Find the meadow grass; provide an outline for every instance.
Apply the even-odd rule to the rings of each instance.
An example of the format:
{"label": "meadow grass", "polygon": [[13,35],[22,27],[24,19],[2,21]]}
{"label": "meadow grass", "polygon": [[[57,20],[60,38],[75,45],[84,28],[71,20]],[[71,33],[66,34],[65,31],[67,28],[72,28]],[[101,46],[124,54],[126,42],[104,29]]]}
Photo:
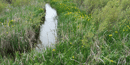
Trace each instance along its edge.
{"label": "meadow grass", "polygon": [[[47,48],[47,50],[40,53],[38,53],[34,50],[28,53],[24,53],[20,54],[21,55],[20,57],[18,51],[15,54],[15,58],[14,60],[6,58],[5,56],[4,61],[2,57],[0,59],[0,63],[3,64],[15,64],[17,65],[22,64],[26,65],[30,64],[39,65],[54,65],[52,64],[59,65],[63,64],[66,65],[87,65],[85,64],[94,65],[112,65],[121,64],[126,65],[130,64],[129,59],[130,61],[130,52],[129,54],[130,46],[130,32],[130,21],[129,14],[130,16],[129,0],[104,0],[96,0],[98,1],[90,0],[80,0],[82,1],[76,0],[43,0],[46,2],[50,3],[51,6],[57,10],[58,14],[58,41],[55,48]],[[18,24],[14,27],[10,29],[8,29],[10,25],[9,25],[3,20],[9,19],[6,17],[10,16],[13,18],[12,14],[8,14],[0,17],[5,23],[7,27],[5,29],[1,28],[3,30],[5,30],[5,32],[1,32],[1,36],[2,34],[4,36],[0,38],[6,37],[4,39],[12,38],[13,37],[6,36],[8,31],[8,34],[15,29],[22,30],[28,30],[28,28],[35,33],[34,30],[38,30],[36,29],[38,28],[32,29],[32,26],[36,27],[40,22],[36,22],[30,21],[30,19],[32,20],[36,20],[41,17],[35,16],[30,17],[30,15],[26,14],[26,16],[21,15],[18,14],[19,16],[22,22],[26,21],[26,20],[31,22],[26,23],[15,22],[11,24]],[[39,7],[40,9],[43,5],[42,0],[38,0],[37,3],[38,4],[34,3],[31,5],[26,6],[22,6],[23,8],[25,7],[27,9],[22,12],[26,12],[28,11],[33,13],[40,14],[39,11]],[[26,40],[26,36],[27,35],[23,34],[23,39],[19,39],[19,41],[18,41],[15,36],[15,40],[12,41],[16,43],[15,44],[22,41],[20,40]],[[17,9],[18,11],[22,11],[19,9],[14,7],[14,9]],[[20,33],[20,31],[15,31],[16,33]],[[15,12],[10,12],[15,14],[17,13]],[[28,32],[24,31],[24,34]],[[33,22],[32,25],[30,23]],[[26,42],[27,44],[30,42]],[[44,11],[40,12],[43,13],[43,12]]]}
{"label": "meadow grass", "polygon": [[[8,4],[8,6],[3,11],[2,13],[1,11],[0,20],[0,30],[1,28],[0,34],[1,32],[0,37],[0,43],[1,41],[0,46],[1,46],[0,49],[1,54],[3,55],[7,53],[11,54],[17,51],[22,52],[26,52],[30,50],[34,47],[37,42],[38,36],[40,29],[40,22],[44,22],[40,20],[44,15],[44,6],[45,2],[41,2],[41,0],[33,1],[35,0],[31,1],[32,2],[25,5],[15,6],[14,7],[12,2],[12,4]],[[41,3],[36,3],[36,2],[40,2]],[[22,2],[24,2],[23,0]]]}

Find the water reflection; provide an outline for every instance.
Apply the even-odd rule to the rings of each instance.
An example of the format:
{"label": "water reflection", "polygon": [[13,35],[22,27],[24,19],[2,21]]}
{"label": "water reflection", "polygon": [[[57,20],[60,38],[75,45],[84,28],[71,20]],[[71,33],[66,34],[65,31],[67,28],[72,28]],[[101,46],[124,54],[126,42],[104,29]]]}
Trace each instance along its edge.
{"label": "water reflection", "polygon": [[52,7],[48,4],[46,4],[45,7],[46,11],[45,20],[44,24],[41,25],[40,32],[40,39],[42,43],[43,44],[39,44],[36,46],[39,46],[35,49],[40,50],[45,49],[47,47],[54,47],[55,42],[56,44],[57,32],[56,33],[57,25],[57,13],[55,9],[51,8]]}

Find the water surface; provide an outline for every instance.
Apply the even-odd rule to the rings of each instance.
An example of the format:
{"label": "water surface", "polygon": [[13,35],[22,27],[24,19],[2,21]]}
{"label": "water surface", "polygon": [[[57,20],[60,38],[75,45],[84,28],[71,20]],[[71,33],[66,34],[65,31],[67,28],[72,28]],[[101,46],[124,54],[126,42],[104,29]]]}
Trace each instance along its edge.
{"label": "water surface", "polygon": [[45,7],[46,11],[45,20],[44,24],[41,25],[40,32],[40,39],[42,43],[43,44],[39,44],[36,46],[39,46],[35,48],[38,50],[41,50],[46,48],[47,47],[54,47],[55,42],[56,44],[57,33],[56,28],[57,30],[57,14],[56,10],[52,8],[49,4],[46,4]]}

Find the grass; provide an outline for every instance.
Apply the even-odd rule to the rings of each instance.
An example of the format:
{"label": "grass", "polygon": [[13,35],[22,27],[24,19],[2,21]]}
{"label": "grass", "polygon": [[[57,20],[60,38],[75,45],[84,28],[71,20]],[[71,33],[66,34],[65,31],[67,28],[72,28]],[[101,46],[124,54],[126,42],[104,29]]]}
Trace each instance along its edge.
{"label": "grass", "polygon": [[[85,64],[94,65],[112,65],[121,64],[126,65],[130,64],[129,59],[130,61],[130,52],[129,54],[130,46],[130,32],[130,28],[129,24],[130,20],[129,15],[130,14],[129,1],[127,0],[122,0],[124,1],[118,0],[110,0],[112,1],[106,0],[101,0],[96,2],[93,0],[80,0],[82,1],[76,0],[44,0],[45,2],[44,2],[41,0],[37,0],[39,1],[33,1],[29,4],[25,6],[20,6],[20,9],[19,7],[11,6],[12,8],[9,15],[9,13],[4,11],[0,17],[0,22],[1,20],[3,24],[5,24],[0,27],[2,30],[0,38],[2,43],[6,43],[14,46],[12,46],[13,48],[18,43],[24,43],[24,45],[21,45],[22,49],[27,49],[26,45],[31,46],[27,44],[31,43],[29,42],[24,41],[27,40],[31,39],[30,35],[30,33],[37,34],[36,32],[39,27],[40,23],[40,18],[41,18],[40,14],[44,14],[44,12],[41,8],[43,8],[46,1],[50,3],[52,7],[56,9],[58,13],[58,41],[55,48],[47,48],[47,50],[42,52],[43,53],[38,53],[34,50],[30,50],[32,51],[27,53],[21,53],[19,56],[19,52],[15,52],[15,58],[14,60],[7,57],[4,57],[4,61],[2,57],[0,57],[0,63],[4,65],[11,64],[21,65],[22,64],[27,65],[31,64],[38,65],[54,65],[52,64],[59,65],[63,64],[68,65],[87,65]],[[17,16],[18,20],[13,21]],[[18,51],[19,51],[16,46],[16,49],[12,49]],[[32,44],[37,42],[33,41],[35,42],[31,42]],[[91,2],[94,5],[90,5]],[[22,12],[23,14],[19,13]],[[4,39],[6,39],[6,42],[5,41]],[[32,12],[30,13],[27,12]],[[13,42],[11,43],[8,42]]]}
{"label": "grass", "polygon": [[[37,43],[38,36],[40,27],[40,22],[42,22],[41,19],[44,15],[44,9],[43,11],[44,6],[42,6],[46,3],[43,2],[44,3],[40,3],[38,4],[34,2],[41,2],[40,0],[36,1],[31,1],[31,4],[18,6],[13,6],[12,4],[8,4],[8,6],[6,7],[8,10],[7,12],[6,9],[1,13],[0,20],[0,28],[2,31],[0,33],[1,33],[0,38],[0,43],[1,41],[0,46],[1,44],[0,50],[2,55],[7,53],[19,51],[21,52],[19,53],[24,52],[28,52],[25,50],[31,50],[35,45],[35,43]],[[1,51],[6,50],[3,52]]]}

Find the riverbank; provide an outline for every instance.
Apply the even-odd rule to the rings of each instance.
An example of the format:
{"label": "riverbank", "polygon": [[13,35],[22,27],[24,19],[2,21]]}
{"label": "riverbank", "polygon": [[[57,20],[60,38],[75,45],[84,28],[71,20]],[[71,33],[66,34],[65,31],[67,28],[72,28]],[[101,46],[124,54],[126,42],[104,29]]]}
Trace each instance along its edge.
{"label": "riverbank", "polygon": [[10,4],[5,3],[8,4],[5,6],[8,6],[4,9],[3,10],[0,15],[0,31],[1,29],[0,34],[0,49],[1,55],[5,55],[7,56],[9,55],[14,57],[15,53],[16,52],[20,53],[19,54],[24,52],[28,52],[35,47],[38,42],[36,41],[39,39],[40,25],[41,25],[40,23],[44,22],[44,19],[43,20],[42,17],[44,18],[44,9],[45,2],[44,2],[40,0],[34,1],[36,0],[28,1],[30,0],[26,1],[27,0],[23,1],[21,1],[25,4],[20,3],[21,0],[17,1],[14,3]]}
{"label": "riverbank", "polygon": [[21,57],[16,53],[16,58],[14,62],[12,59],[5,59],[3,62],[3,59],[0,59],[0,62],[5,65],[10,64],[23,64],[27,65],[32,64],[37,65],[41,64],[42,65],[54,65],[52,64],[59,65],[63,65],[61,64],[68,65],[77,65],[82,64],[80,65],[90,64],[95,65],[93,64],[99,65],[108,64],[112,65],[121,64],[129,64],[130,52],[129,54],[130,46],[129,48],[130,38],[130,28],[129,23],[130,19],[129,17],[130,13],[129,12],[130,10],[129,5],[129,1],[127,0],[119,1],[121,0],[113,0],[111,1],[107,0],[95,1],[97,2],[90,0],[80,0],[82,1],[76,0],[45,0],[45,2],[49,2],[51,6],[57,10],[58,14],[58,42],[55,49],[47,48],[47,50],[42,52],[45,52],[43,53],[37,53],[36,51],[32,51],[29,53],[23,53],[22,52]]}

